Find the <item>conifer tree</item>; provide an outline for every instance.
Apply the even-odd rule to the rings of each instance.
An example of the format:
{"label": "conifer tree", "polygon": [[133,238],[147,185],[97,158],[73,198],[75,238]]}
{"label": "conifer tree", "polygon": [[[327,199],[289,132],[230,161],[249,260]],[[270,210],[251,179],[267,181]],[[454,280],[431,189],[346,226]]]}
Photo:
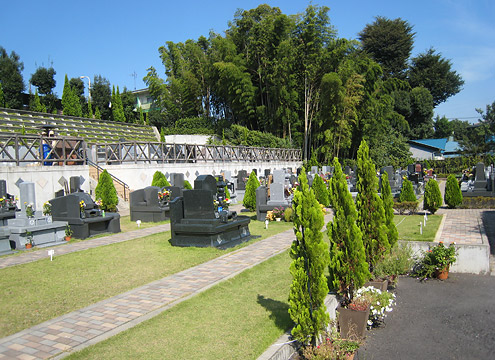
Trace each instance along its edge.
{"label": "conifer tree", "polygon": [[289,295],[289,313],[295,325],[292,331],[293,337],[302,343],[315,345],[318,337],[325,329],[329,321],[329,317],[324,302],[328,289],[327,281],[324,273],[325,267],[329,265],[329,254],[326,247],[321,230],[324,224],[323,214],[312,190],[309,187],[304,167],[299,176],[299,185],[295,192],[293,201],[294,223],[294,230],[296,237],[291,246],[290,255],[293,260],[290,266],[290,271],[293,278]]}
{"label": "conifer tree", "polygon": [[170,184],[163,173],[159,171],[156,171],[153,176],[151,186],[156,186],[162,188],[168,186],[170,186]]}
{"label": "conifer tree", "polygon": [[399,197],[399,202],[410,202],[417,201],[416,195],[415,195],[413,187],[412,182],[407,179],[403,179],[402,185]]}
{"label": "conifer tree", "polygon": [[447,179],[445,188],[445,192],[444,199],[449,208],[454,208],[463,203],[463,196],[456,178],[453,174],[450,174]]}
{"label": "conifer tree", "polygon": [[92,119],[94,115],[93,116],[92,104],[91,106],[91,101],[88,100],[87,105],[88,103],[87,116],[88,118]]}
{"label": "conifer tree", "polygon": [[123,108],[122,100],[119,92],[119,88],[117,85],[117,89],[115,92],[115,88],[113,85],[112,94],[112,110],[113,120],[115,121],[122,122],[126,122],[126,121]]}
{"label": "conifer tree", "polygon": [[72,116],[74,112],[72,97],[72,91],[68,78],[67,74],[65,74],[65,78],[64,83],[62,98],[62,106],[64,115]]}
{"label": "conifer tree", "polygon": [[334,213],[333,221],[327,225],[327,232],[330,243],[329,288],[337,292],[345,299],[343,301],[345,305],[351,301],[355,290],[363,286],[365,282],[369,280],[370,276],[368,263],[366,261],[366,254],[362,239],[362,233],[356,222],[357,220],[357,213],[355,205],[347,185],[347,181],[344,175],[340,163],[336,157],[333,162],[334,170],[334,174],[330,181],[330,203]]}
{"label": "conifer tree", "polygon": [[32,103],[30,103],[30,107],[31,111],[40,112],[46,112],[46,107],[45,105],[41,103],[38,93],[38,90],[36,89],[34,97]]}
{"label": "conifer tree", "polygon": [[394,202],[392,197],[390,184],[388,180],[388,175],[386,171],[382,176],[382,186],[381,197],[385,213],[385,224],[387,227],[387,236],[391,249],[397,243],[398,237],[398,232],[396,226],[394,222],[394,211],[393,206]]}
{"label": "conifer tree", "polygon": [[315,175],[311,188],[312,188],[319,203],[327,207],[329,206],[328,190],[323,179],[319,175]]}
{"label": "conifer tree", "polygon": [[97,106],[95,110],[94,117],[96,119],[100,119],[101,121],[101,115],[100,111],[98,107]]}
{"label": "conifer tree", "polygon": [[143,124],[147,124],[145,122],[144,115],[143,111],[141,107],[139,107],[139,123],[145,125]]}
{"label": "conifer tree", "polygon": [[366,259],[371,268],[390,250],[390,245],[387,236],[387,228],[385,224],[385,213],[382,201],[378,194],[378,182],[375,166],[369,155],[369,148],[365,140],[363,140],[358,150],[357,159],[357,181],[356,185],[358,193],[356,199],[356,206],[358,213],[357,223],[362,232],[364,245],[366,252]]}
{"label": "conifer tree", "polygon": [[4,92],[3,91],[2,84],[0,81],[0,107],[2,107],[6,108],[7,106],[7,105]]}
{"label": "conifer tree", "polygon": [[188,180],[184,180],[184,189],[192,190],[193,189],[192,186]]}
{"label": "conifer tree", "polygon": [[434,179],[429,179],[425,186],[424,197],[423,207],[425,210],[429,210],[433,215],[442,204],[442,198],[440,190],[437,181]]}
{"label": "conifer tree", "polygon": [[95,189],[95,199],[101,199],[102,201],[101,209],[107,211],[113,212],[117,210],[118,199],[117,192],[112,179],[109,173],[105,169],[100,175],[98,183]]}
{"label": "conifer tree", "polygon": [[260,183],[254,171],[252,171],[246,184],[245,194],[244,195],[243,202],[243,206],[247,209],[254,211],[256,208],[256,190],[260,185]]}

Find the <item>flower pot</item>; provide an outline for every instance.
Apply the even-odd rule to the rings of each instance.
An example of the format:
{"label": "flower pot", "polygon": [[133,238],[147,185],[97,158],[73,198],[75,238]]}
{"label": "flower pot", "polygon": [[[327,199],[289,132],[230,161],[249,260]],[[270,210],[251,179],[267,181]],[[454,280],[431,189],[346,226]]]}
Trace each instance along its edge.
{"label": "flower pot", "polygon": [[71,239],[71,237],[69,236],[65,236],[65,241],[70,241]]}
{"label": "flower pot", "polygon": [[339,306],[337,310],[339,313],[338,321],[342,338],[346,339],[353,335],[354,335],[360,338],[364,338],[366,334],[367,322],[369,317],[370,309],[369,305],[366,310],[357,310],[345,308]]}
{"label": "flower pot", "polygon": [[448,279],[449,273],[449,267],[448,267],[441,269],[437,269],[435,272],[434,276],[438,279],[440,280],[444,280]]}
{"label": "flower pot", "polygon": [[367,282],[364,286],[366,287],[371,286],[382,291],[382,292],[387,290],[388,284],[388,280],[386,279],[384,280],[376,280]]}
{"label": "flower pot", "polygon": [[276,221],[280,222],[281,220],[281,218],[276,218]]}
{"label": "flower pot", "polygon": [[31,249],[32,248],[32,244],[28,243],[25,244],[26,249]]}

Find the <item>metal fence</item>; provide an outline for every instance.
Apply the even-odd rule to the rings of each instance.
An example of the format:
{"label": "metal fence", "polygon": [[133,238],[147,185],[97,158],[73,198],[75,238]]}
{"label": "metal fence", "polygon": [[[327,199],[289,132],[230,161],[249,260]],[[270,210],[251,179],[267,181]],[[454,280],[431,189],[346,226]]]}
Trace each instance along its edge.
{"label": "metal fence", "polygon": [[89,150],[86,143],[82,138],[68,137],[49,137],[32,135],[8,134],[0,134],[0,164],[14,165],[21,166],[30,164],[39,165],[86,165],[88,159],[97,164],[162,163],[232,162],[269,162],[273,161],[294,162],[301,162],[301,149],[270,148],[218,145],[170,144],[156,142],[123,142],[93,145]]}

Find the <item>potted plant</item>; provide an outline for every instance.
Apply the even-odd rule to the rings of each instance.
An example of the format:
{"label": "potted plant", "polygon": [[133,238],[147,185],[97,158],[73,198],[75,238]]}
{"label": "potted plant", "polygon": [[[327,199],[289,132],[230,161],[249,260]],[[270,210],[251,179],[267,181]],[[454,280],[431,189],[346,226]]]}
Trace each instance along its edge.
{"label": "potted plant", "polygon": [[332,330],[328,333],[324,334],[323,339],[317,346],[308,346],[304,347],[301,354],[303,359],[333,359],[352,360],[357,350],[358,350],[362,342],[355,336],[346,339],[341,337],[337,331],[335,326],[332,326]]}
{"label": "potted plant", "polygon": [[32,247],[34,243],[33,239],[33,235],[31,231],[26,231],[26,237],[27,243],[26,241],[25,247],[28,249],[32,248]]}
{"label": "potted plant", "polygon": [[394,288],[397,284],[399,275],[404,275],[409,273],[414,266],[414,262],[412,252],[412,248],[408,245],[400,245],[396,244],[391,250],[390,253],[386,254],[382,260],[378,262],[373,270],[373,274],[374,278],[383,279],[388,279],[388,287]]}
{"label": "potted plant", "polygon": [[284,209],[280,207],[275,207],[272,211],[274,218],[275,216],[276,221],[280,221],[284,214]]}
{"label": "potted plant", "polygon": [[428,251],[423,252],[423,257],[420,261],[414,275],[418,276],[423,280],[432,277],[436,277],[437,279],[444,280],[448,278],[449,270],[450,266],[456,261],[457,250],[454,243],[451,243],[447,248],[441,240],[436,246],[430,247]]}
{"label": "potted plant", "polygon": [[65,228],[65,239],[66,241],[70,241],[73,234],[73,232],[69,224],[67,224]]}
{"label": "potted plant", "polygon": [[371,286],[359,288],[356,294],[356,299],[363,298],[370,303],[370,309],[369,316],[367,320],[367,324],[368,328],[375,327],[379,326],[383,321],[386,315],[386,312],[392,311],[392,308],[395,303],[395,294],[387,292],[387,290],[383,291]]}

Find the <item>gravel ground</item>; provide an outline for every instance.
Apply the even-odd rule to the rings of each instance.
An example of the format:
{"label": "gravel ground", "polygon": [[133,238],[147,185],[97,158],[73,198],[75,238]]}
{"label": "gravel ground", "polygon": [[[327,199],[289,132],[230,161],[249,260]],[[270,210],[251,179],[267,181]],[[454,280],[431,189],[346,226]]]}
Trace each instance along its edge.
{"label": "gravel ground", "polygon": [[424,282],[408,277],[400,278],[396,291],[397,303],[392,312],[388,314],[385,325],[368,332],[365,343],[360,349],[355,359],[383,359],[495,359],[495,277],[476,275],[451,273],[448,280],[442,281],[432,279]]}

